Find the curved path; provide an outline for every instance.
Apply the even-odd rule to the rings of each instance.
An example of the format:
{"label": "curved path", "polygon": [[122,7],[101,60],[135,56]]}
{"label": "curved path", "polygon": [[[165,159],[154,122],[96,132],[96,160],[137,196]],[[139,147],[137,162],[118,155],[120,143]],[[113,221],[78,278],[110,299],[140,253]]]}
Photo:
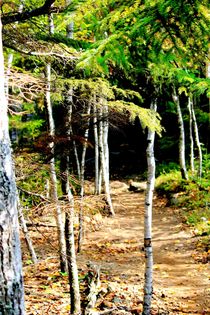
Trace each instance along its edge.
{"label": "curved path", "polygon": [[[112,297],[108,306],[116,306],[128,312],[136,314],[140,314],[142,309],[142,294],[144,278],[144,253],[143,248],[144,193],[123,193],[112,196],[116,213],[115,218],[105,218],[101,228],[96,231],[86,233],[86,240],[84,246],[84,252],[78,256],[79,267],[84,268],[83,263],[89,260],[101,266],[102,283],[107,284],[111,287]],[[195,240],[189,230],[184,228],[178,216],[173,209],[166,208],[160,199],[155,199],[154,205],[153,224],[154,271],[154,291],[153,314],[210,314],[209,304],[209,269],[207,264],[197,264],[192,257]]]}

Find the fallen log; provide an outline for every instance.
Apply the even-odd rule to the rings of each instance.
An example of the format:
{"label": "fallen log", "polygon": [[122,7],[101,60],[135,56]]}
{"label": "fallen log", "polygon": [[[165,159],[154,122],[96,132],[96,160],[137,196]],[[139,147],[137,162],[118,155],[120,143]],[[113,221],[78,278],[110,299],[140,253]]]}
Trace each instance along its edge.
{"label": "fallen log", "polygon": [[134,192],[144,192],[146,189],[146,182],[136,182],[132,180],[129,180],[129,186],[128,190]]}

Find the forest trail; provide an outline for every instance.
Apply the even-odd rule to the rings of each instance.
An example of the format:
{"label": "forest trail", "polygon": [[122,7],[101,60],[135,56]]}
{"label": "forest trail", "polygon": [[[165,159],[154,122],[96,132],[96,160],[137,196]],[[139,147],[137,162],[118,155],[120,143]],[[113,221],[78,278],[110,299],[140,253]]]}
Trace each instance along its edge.
{"label": "forest trail", "polygon": [[[102,310],[117,308],[109,315],[141,315],[142,309],[144,274],[143,229],[144,219],[144,193],[134,193],[126,191],[122,193],[113,194],[113,202],[116,213],[116,217],[103,217],[95,231],[89,230],[89,225],[92,225],[92,220],[88,222],[83,250],[77,257],[80,276],[81,280],[88,272],[87,262],[91,262],[101,267],[101,285],[106,291],[98,300],[96,306]],[[209,265],[196,262],[192,257],[195,252],[197,238],[193,237],[189,229],[183,225],[178,214],[173,208],[165,207],[165,201],[155,197],[154,203],[153,230],[154,265],[154,295],[152,309],[152,315],[171,315],[175,314],[182,315],[186,314],[191,315],[197,314],[204,315],[210,314],[209,304]],[[23,241],[24,280],[27,315],[44,315],[48,314],[65,315],[69,314],[69,295],[68,276],[59,274],[59,266],[57,252],[56,230],[52,226],[46,227],[39,227],[33,226],[30,231],[39,259],[38,265],[30,265],[30,257]],[[46,223],[53,218],[46,214],[38,218],[38,223],[41,219]],[[85,291],[82,279],[81,281],[81,292]]]}
{"label": "forest trail", "polygon": [[[208,264],[196,263],[192,256],[195,249],[195,240],[189,229],[184,227],[179,217],[173,209],[166,207],[159,198],[155,198],[153,214],[153,239],[154,261],[154,293],[153,314],[210,314],[209,301],[209,273]],[[86,233],[86,240],[84,246],[84,252],[78,256],[79,265],[82,267],[83,263],[89,261],[101,266],[101,273],[110,284],[115,296],[109,306],[118,303],[121,308],[124,304],[124,310],[132,310],[132,313],[140,313],[142,308],[142,296],[144,277],[143,225],[144,219],[144,193],[130,193],[128,192],[112,196],[116,215],[114,218],[105,218],[101,228],[96,231]]]}

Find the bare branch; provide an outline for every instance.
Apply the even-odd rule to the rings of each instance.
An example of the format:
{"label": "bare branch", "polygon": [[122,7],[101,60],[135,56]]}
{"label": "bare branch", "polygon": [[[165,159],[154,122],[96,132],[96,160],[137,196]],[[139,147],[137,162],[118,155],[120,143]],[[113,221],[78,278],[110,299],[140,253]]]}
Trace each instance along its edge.
{"label": "bare branch", "polygon": [[26,194],[38,197],[41,199],[45,201],[50,202],[50,200],[46,197],[40,194],[31,192],[24,189],[18,186],[17,188],[21,191],[26,193]]}
{"label": "bare branch", "polygon": [[52,51],[32,51],[21,49],[18,48],[7,43],[5,43],[4,47],[10,48],[22,54],[33,56],[46,56],[58,57],[63,59],[74,60],[78,59],[78,57],[74,56],[71,54],[67,52],[66,53],[59,53],[55,51],[51,50]]}

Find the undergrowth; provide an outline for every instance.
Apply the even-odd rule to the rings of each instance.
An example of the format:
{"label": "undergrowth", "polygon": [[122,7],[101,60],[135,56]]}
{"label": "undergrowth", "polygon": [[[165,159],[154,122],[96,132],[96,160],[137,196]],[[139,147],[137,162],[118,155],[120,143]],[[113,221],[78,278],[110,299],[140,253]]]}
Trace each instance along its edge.
{"label": "undergrowth", "polygon": [[189,176],[189,180],[183,180],[179,171],[174,166],[172,170],[167,170],[167,172],[163,171],[156,180],[156,190],[158,194],[164,196],[169,200],[169,204],[180,208],[183,219],[189,225],[194,227],[194,233],[197,235],[210,235],[210,171],[209,173],[210,165],[210,155],[205,155],[203,163],[203,176],[200,180],[195,174]]}

